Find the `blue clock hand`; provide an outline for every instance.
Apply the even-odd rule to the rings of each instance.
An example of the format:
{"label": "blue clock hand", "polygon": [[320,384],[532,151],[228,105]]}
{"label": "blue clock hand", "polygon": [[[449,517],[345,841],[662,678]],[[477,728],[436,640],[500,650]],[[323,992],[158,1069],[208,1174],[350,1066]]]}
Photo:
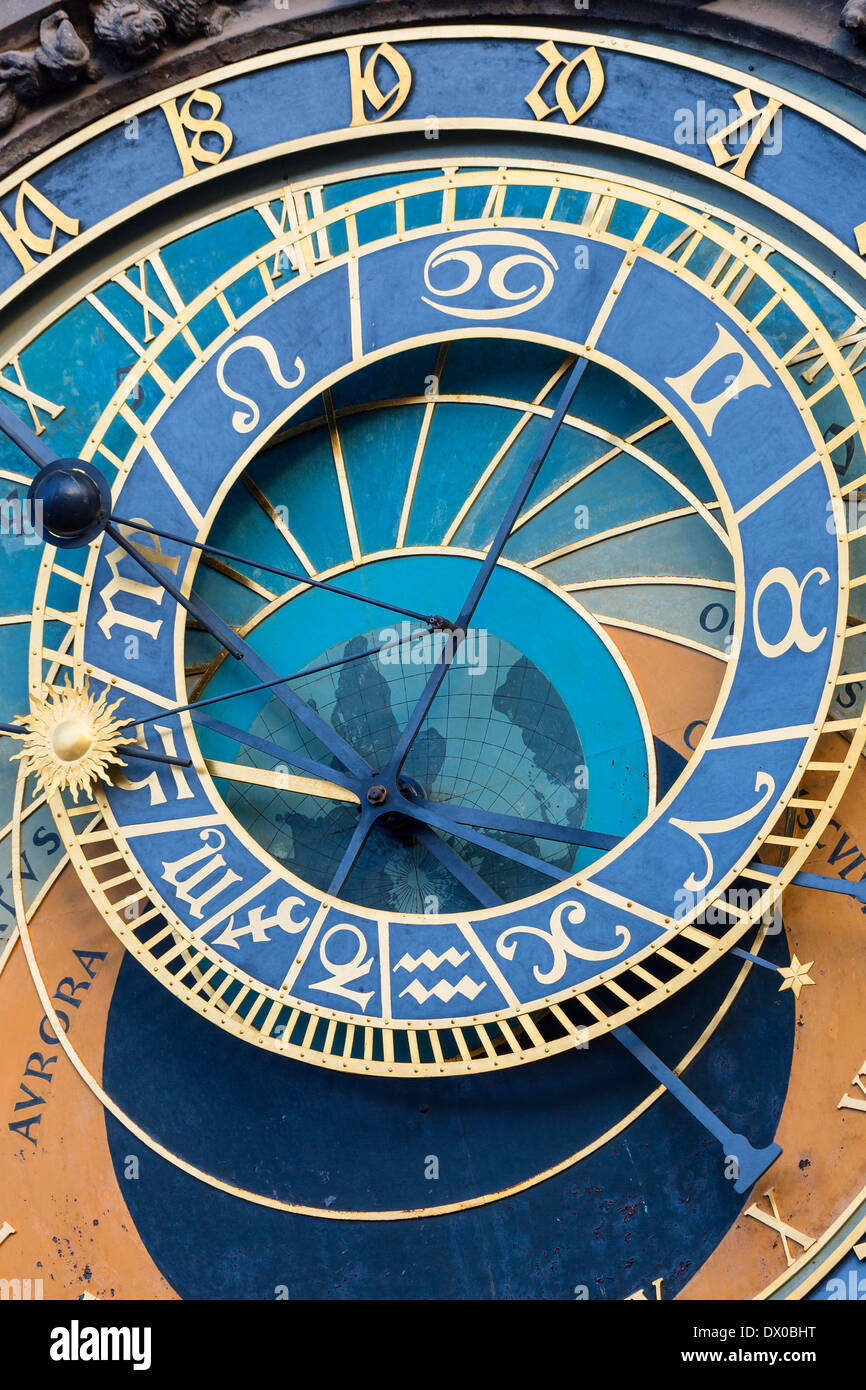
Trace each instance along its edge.
{"label": "blue clock hand", "polygon": [[415,829],[416,837],[439,861],[477,900],[483,907],[494,907],[500,905],[502,900],[453,848],[440,838],[432,828],[419,823]]}
{"label": "blue clock hand", "polygon": [[622,837],[593,831],[491,812],[447,802],[436,802],[420,797],[411,799],[410,807],[400,808],[410,815],[414,807],[435,809],[440,821],[453,821],[453,834],[460,835],[464,832],[459,828],[465,825],[490,828],[517,834],[605,850],[612,848],[619,843]]}
{"label": "blue clock hand", "polygon": [[0,402],[0,430],[33,462],[40,468],[44,467],[57,460],[57,457],[49,447],[41,442],[38,436],[23,423],[8,406]]}

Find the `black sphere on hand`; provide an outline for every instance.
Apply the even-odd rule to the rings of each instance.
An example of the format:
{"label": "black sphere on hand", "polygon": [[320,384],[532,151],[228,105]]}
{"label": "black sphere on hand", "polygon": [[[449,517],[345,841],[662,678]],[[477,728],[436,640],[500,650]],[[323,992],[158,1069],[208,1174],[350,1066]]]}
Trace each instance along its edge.
{"label": "black sphere on hand", "polygon": [[111,500],[107,480],[92,465],[81,460],[69,459],[56,461],[43,468],[30,486],[28,498],[36,528],[46,541],[61,548],[73,548],[85,545],[102,531],[110,516]]}

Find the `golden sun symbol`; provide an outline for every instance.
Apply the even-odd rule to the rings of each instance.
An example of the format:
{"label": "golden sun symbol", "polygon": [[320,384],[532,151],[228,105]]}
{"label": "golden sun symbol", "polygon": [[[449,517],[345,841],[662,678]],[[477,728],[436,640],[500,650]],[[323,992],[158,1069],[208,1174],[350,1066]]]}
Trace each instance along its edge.
{"label": "golden sun symbol", "polygon": [[23,740],[24,748],[12,758],[24,760],[25,774],[35,774],[49,797],[63,790],[69,791],[77,804],[79,791],[87,791],[95,779],[107,777],[110,764],[123,765],[117,754],[118,747],[136,741],[119,733],[127,724],[112,717],[121,699],[108,706],[106,692],[98,697],[89,693],[89,684],[86,680],[82,688],[74,688],[66,676],[66,689],[51,689],[47,698],[33,696],[30,716],[18,716],[14,721],[23,731],[11,736]]}

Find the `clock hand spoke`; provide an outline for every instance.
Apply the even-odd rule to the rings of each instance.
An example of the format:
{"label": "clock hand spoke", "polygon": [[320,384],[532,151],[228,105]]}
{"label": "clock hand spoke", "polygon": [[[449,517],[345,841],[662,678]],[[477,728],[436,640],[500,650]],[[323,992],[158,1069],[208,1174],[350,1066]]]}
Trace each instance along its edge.
{"label": "clock hand spoke", "polygon": [[453,848],[440,838],[433,828],[419,823],[414,830],[415,837],[477,900],[483,907],[494,907],[500,905],[502,900]]}
{"label": "clock hand spoke", "polygon": [[454,822],[454,834],[462,834],[458,826],[476,826],[605,850],[614,847],[623,837],[598,832],[482,810],[418,798],[412,804],[426,808],[432,806],[440,817]]}
{"label": "clock hand spoke", "polygon": [[494,477],[528,425],[537,418],[535,411],[539,406],[544,413],[543,403],[575,361],[573,354],[569,354],[560,362],[552,376],[546,380],[539,391],[527,406],[483,470],[448,527],[440,544],[447,546],[453,544],[455,536],[484,491],[490,481]]}
{"label": "clock hand spoke", "polygon": [[414,619],[434,627],[444,625],[444,621],[436,615],[427,615],[378,599],[359,594],[326,581],[318,580],[305,573],[301,574],[268,564],[263,561],[241,556],[233,552],[134,521],[128,521],[112,513],[111,522],[117,526],[125,526],[132,530],[146,532],[167,540],[197,549],[206,555],[253,567],[306,586],[322,590]]}
{"label": "clock hand spoke", "polygon": [[400,808],[413,819],[446,832],[552,878],[562,880],[570,877],[570,873],[560,869],[536,857],[463,824],[457,824],[446,816],[441,816],[435,803],[426,802],[419,806],[416,802],[408,802]]}
{"label": "clock hand spoke", "polygon": [[170,710],[163,710],[142,720],[129,720],[129,724],[145,724],[166,716],[195,710],[236,697],[271,689],[285,681],[296,680],[357,661],[415,640],[429,632],[430,628],[426,628],[421,632],[416,632],[369,649],[280,676],[274,676],[271,680],[257,682],[252,685],[212,696],[204,697],[191,703],[178,706]]}
{"label": "clock hand spoke", "polygon": [[443,653],[433,670],[398,742],[388,766],[387,775],[394,776],[398,773],[423,723],[447,672],[511,533],[517,518],[553,444],[586,369],[587,359],[581,356],[569,373],[563,390],[543,436],[504,515],[455,623],[452,640],[446,643]]}
{"label": "clock hand spoke", "polygon": [[352,794],[352,799],[356,799],[358,795],[356,780],[339,769],[332,768],[294,750],[290,750],[248,731],[207,715],[196,709],[193,715],[193,722],[201,725],[226,738],[242,744],[309,773],[315,779],[339,786]]}
{"label": "clock hand spoke", "polygon": [[333,894],[338,894],[342,888],[357,860],[365,844],[375,822],[376,817],[368,809],[365,803],[361,804],[361,818],[350,840],[327,891]]}
{"label": "clock hand spoke", "polygon": [[243,661],[250,671],[273,689],[274,694],[309,731],[313,733],[346,769],[362,777],[370,775],[369,764],[319,715],[285,682],[287,678],[277,676],[272,667],[217,614],[196,595],[186,596],[159,568],[147,560],[110,521],[104,531],[135,559],[143,569],[195,618],[236,658]]}
{"label": "clock hand spoke", "polygon": [[[789,886],[807,887],[821,891],[845,894],[853,897],[861,902],[866,903],[866,881],[851,881],[826,875],[800,871],[789,880]],[[759,871],[761,877],[767,875],[775,877],[782,871],[780,866],[755,861],[742,872],[748,876],[752,869]]]}
{"label": "clock hand spoke", "polygon": [[[124,727],[145,725],[156,720],[187,712],[195,714],[204,708],[233,698],[271,689],[284,681],[297,679],[353,662],[417,639],[422,633],[416,632],[409,635],[367,650],[272,679],[197,700],[168,710],[161,710],[142,719],[129,719]],[[223,723],[220,728],[226,732],[226,736],[268,752],[277,757],[291,761],[296,758],[295,754],[267,740],[258,739],[247,731]],[[219,722],[198,714],[194,721],[216,729]],[[0,725],[0,731],[15,732],[14,726]],[[324,765],[308,761],[311,767],[324,768]],[[138,756],[157,757],[142,752]],[[337,777],[335,772],[329,780],[334,781]],[[346,785],[355,785],[347,779]],[[161,761],[174,761],[162,757]]]}
{"label": "clock hand spoke", "polygon": [[734,1132],[669,1068],[626,1025],[612,1030],[612,1034],[652,1076],[666,1088],[721,1145],[726,1158],[733,1157],[737,1163],[737,1176],[734,1185],[737,1194],[746,1194],[782,1153],[781,1148],[776,1142],[758,1150],[742,1135]]}
{"label": "clock hand spoke", "polygon": [[0,402],[0,430],[34,463],[41,468],[57,461],[58,456],[47,445],[43,444],[35,432],[28,428],[8,406]]}
{"label": "clock hand spoke", "polygon": [[192,759],[185,759],[165,754],[159,754],[143,749],[123,746],[119,751],[122,758],[130,757],[137,758],[147,761],[182,767],[192,767]]}

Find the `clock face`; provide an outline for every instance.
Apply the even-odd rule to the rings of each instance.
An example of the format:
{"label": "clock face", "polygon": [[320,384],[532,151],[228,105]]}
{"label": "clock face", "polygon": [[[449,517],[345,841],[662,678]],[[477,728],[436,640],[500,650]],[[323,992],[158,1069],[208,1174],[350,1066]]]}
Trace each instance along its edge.
{"label": "clock face", "polygon": [[[848,1297],[866,1224],[860,959],[866,592],[862,270],[866,236],[856,204],[866,117],[858,99],[766,83],[731,62],[616,36],[476,26],[407,30],[268,53],[147,99],[70,138],[0,189],[0,287],[9,318],[0,367],[5,719],[3,872],[1,986],[15,1041],[3,1065],[11,1194],[2,1254],[47,1270],[51,1297],[395,1297],[391,1271],[425,1245],[429,1281],[396,1297],[759,1298]],[[76,1232],[63,1256],[47,1247],[71,1184],[98,1234]]]}

